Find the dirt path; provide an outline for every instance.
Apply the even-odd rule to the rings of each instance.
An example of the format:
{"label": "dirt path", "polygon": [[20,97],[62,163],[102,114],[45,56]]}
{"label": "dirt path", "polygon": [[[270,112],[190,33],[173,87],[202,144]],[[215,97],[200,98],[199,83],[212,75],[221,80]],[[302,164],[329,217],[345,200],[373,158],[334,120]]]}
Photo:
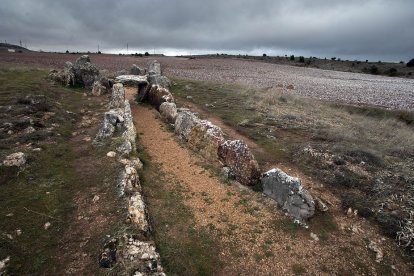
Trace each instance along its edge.
{"label": "dirt path", "polygon": [[[377,234],[377,229],[361,219],[343,217],[337,220],[328,216],[320,216],[317,227],[312,226],[307,230],[295,227],[273,204],[259,194],[248,190],[242,189],[236,185],[226,185],[210,172],[202,167],[200,159],[176,140],[174,134],[168,131],[151,108],[133,103],[132,109],[137,130],[140,136],[140,142],[153,162],[158,164],[171,181],[179,181],[187,190],[183,203],[192,210],[196,221],[196,227],[209,227],[210,233],[218,243],[223,264],[220,274],[225,275],[247,274],[268,275],[292,274],[297,275],[307,273],[314,275],[318,274],[349,273],[376,275],[386,272],[392,273],[391,264],[402,274],[408,273],[395,254],[395,245],[381,239]],[[385,264],[376,264],[375,255],[367,249],[366,239],[377,241],[387,254]],[[365,234],[356,234],[346,229],[356,224]],[[312,240],[309,235],[313,231],[320,237],[320,242]],[[169,189],[167,183],[164,188]],[[336,224],[340,225],[337,229]]]}

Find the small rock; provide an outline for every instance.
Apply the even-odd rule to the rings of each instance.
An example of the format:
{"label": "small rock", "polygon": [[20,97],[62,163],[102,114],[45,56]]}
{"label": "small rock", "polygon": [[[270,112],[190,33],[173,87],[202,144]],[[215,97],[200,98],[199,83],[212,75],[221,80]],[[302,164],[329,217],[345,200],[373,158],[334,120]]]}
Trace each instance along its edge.
{"label": "small rock", "polygon": [[14,134],[13,133],[12,129],[11,131],[10,129],[7,133],[10,135]]}
{"label": "small rock", "polygon": [[19,167],[25,164],[26,162],[26,156],[25,154],[21,152],[16,152],[18,153],[14,153],[6,157],[7,158],[3,161],[3,165],[6,166],[15,166]]}
{"label": "small rock", "polygon": [[328,206],[320,199],[319,198],[315,198],[315,206],[318,211],[325,212],[329,210]]}
{"label": "small rock", "polygon": [[380,263],[383,259],[383,252],[378,246],[375,242],[371,241],[370,242],[368,246],[368,250],[369,249],[374,252],[376,253],[376,262]]}
{"label": "small rock", "polygon": [[194,97],[190,96],[187,96],[186,99],[192,99]]}
{"label": "small rock", "polygon": [[92,140],[91,137],[87,136],[86,137],[82,139],[82,140],[86,142],[90,142]]}
{"label": "small rock", "polygon": [[5,216],[7,217],[11,217],[15,215],[13,213],[9,213]]}
{"label": "small rock", "polygon": [[16,235],[19,236],[22,234],[22,230],[20,229],[16,229]]}
{"label": "small rock", "polygon": [[30,134],[35,132],[36,130],[34,127],[30,126],[26,128],[23,132],[25,134]]}
{"label": "small rock", "polygon": [[4,259],[0,260],[0,275],[3,275],[6,271],[7,264],[8,264],[10,260],[10,256],[8,256]]}
{"label": "small rock", "polygon": [[353,213],[352,208],[348,208],[347,212],[346,213],[347,217],[352,217],[353,215]]}
{"label": "small rock", "polygon": [[97,203],[95,202],[99,201],[100,197],[97,195],[95,195],[92,200],[93,203]]}
{"label": "small rock", "polygon": [[35,152],[39,152],[43,149],[39,148],[35,148],[31,150]]}
{"label": "small rock", "polygon": [[116,156],[116,152],[112,151],[111,151],[107,153],[107,157],[115,158],[114,157]]}
{"label": "small rock", "polygon": [[10,234],[6,234],[6,237],[11,240],[13,240],[14,239],[12,235]]}
{"label": "small rock", "polygon": [[319,241],[319,239],[317,235],[312,232],[311,231],[310,236],[314,241]]}
{"label": "small rock", "polygon": [[51,227],[51,223],[50,222],[46,222],[44,225],[44,229],[47,230]]}

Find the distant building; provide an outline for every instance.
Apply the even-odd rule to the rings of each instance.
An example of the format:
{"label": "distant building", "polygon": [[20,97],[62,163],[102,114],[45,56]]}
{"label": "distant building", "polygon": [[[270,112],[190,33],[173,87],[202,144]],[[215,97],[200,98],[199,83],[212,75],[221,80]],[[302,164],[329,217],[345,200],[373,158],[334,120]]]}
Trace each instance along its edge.
{"label": "distant building", "polygon": [[13,53],[15,53],[15,49],[8,49],[8,52]]}

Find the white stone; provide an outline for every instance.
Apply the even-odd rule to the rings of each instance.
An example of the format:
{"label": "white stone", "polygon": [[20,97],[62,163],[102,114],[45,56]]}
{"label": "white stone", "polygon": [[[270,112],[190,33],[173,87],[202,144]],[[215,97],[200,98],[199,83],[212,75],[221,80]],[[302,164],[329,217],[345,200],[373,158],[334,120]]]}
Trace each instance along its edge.
{"label": "white stone", "polygon": [[4,166],[15,166],[19,167],[25,164],[26,162],[26,158],[25,154],[21,152],[17,152],[7,156],[3,163]]}
{"label": "white stone", "polygon": [[112,151],[111,151],[106,154],[108,158],[109,157],[114,158],[116,156],[116,152]]}

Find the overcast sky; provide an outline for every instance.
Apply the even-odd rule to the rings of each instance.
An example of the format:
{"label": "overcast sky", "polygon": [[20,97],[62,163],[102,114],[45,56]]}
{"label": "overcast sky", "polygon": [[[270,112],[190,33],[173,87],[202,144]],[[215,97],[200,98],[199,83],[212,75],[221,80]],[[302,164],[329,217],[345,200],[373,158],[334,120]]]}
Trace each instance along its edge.
{"label": "overcast sky", "polygon": [[238,0],[69,0],[0,0],[0,40],[16,44],[21,40],[23,44],[34,50],[65,51],[96,51],[99,43],[101,51],[114,53],[125,52],[128,42],[130,52],[163,52],[167,54],[177,54],[220,53],[284,55],[289,54],[324,57],[334,56],[348,59],[406,61],[414,57],[414,0],[292,0],[288,1],[266,0],[257,1]]}

